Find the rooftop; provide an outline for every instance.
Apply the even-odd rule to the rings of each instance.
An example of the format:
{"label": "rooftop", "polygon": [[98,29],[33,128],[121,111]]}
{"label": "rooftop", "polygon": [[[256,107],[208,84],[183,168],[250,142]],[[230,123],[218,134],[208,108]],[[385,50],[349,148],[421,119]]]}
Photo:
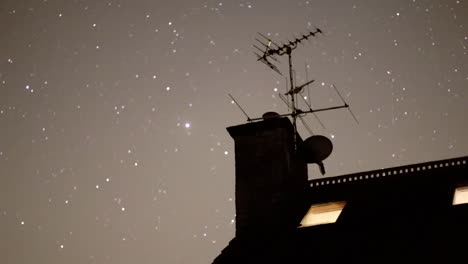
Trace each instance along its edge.
{"label": "rooftop", "polygon": [[456,158],[436,161],[435,161],[403,166],[382,169],[338,176],[311,180],[309,182],[310,187],[315,188],[319,188],[323,186],[332,185],[345,184],[353,182],[359,182],[371,180],[375,180],[380,178],[407,175],[410,177],[416,173],[427,171],[435,171],[450,168],[464,168],[468,167],[468,156]]}

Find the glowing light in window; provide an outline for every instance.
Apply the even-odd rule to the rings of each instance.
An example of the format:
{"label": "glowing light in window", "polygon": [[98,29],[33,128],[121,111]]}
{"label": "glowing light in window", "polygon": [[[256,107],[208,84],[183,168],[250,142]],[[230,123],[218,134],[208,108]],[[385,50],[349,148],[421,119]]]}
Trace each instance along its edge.
{"label": "glowing light in window", "polygon": [[312,205],[300,223],[300,227],[305,227],[319,225],[324,224],[335,223],[337,220],[346,204],[346,202],[333,202],[329,203],[316,204]]}
{"label": "glowing light in window", "polygon": [[464,187],[459,187],[455,189],[453,201],[453,205],[464,204],[468,204],[468,186],[462,186]]}

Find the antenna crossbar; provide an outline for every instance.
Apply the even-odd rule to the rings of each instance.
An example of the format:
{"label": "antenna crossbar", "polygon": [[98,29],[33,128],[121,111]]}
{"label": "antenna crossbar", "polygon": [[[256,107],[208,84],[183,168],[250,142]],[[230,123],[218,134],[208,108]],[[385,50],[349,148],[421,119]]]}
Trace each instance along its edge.
{"label": "antenna crossbar", "polygon": [[[268,57],[273,55],[277,55],[281,56],[285,54],[287,54],[292,50],[296,48],[298,44],[305,40],[307,40],[311,37],[315,36],[317,34],[323,34],[322,30],[318,29],[317,27],[315,31],[311,31],[306,34],[303,34],[300,38],[296,38],[292,41],[288,41],[288,43],[287,44],[283,44],[280,46],[273,44],[277,46],[278,47],[274,49],[268,48],[268,49],[263,56]],[[267,40],[271,42],[271,40],[262,35],[262,37],[266,38]]]}
{"label": "antenna crossbar", "polygon": [[249,122],[253,121],[247,114],[243,109],[234,98],[231,94],[228,94],[228,95],[232,100],[238,107],[247,118],[248,123]]}
{"label": "antenna crossbar", "polygon": [[[325,108],[318,109],[314,109],[305,111],[296,108],[296,113],[292,113],[280,114],[276,116],[279,117],[287,117],[289,116],[294,117],[298,117],[301,115],[311,113],[321,112],[326,111],[339,109],[343,108],[347,108],[350,106],[348,105],[343,105],[341,106],[337,106]],[[251,118],[247,121],[255,121],[264,120],[264,117],[261,117],[257,118]],[[288,107],[290,107],[289,103],[288,102]]]}

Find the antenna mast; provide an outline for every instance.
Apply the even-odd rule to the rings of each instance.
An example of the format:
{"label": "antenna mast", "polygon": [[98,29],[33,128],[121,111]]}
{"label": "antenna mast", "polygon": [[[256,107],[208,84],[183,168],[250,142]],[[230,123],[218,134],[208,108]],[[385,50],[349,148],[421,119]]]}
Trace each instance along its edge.
{"label": "antenna mast", "polygon": [[[304,34],[300,37],[281,45],[281,46],[275,43],[269,38],[260,33],[257,33],[268,42],[265,43],[257,39],[256,40],[266,49],[264,50],[254,45],[256,49],[264,53],[261,55],[255,53],[258,61],[260,61],[279,74],[282,75],[278,68],[273,63],[268,60],[270,58],[278,63],[280,61],[274,56],[280,56],[287,55],[288,57],[289,76],[290,88],[285,94],[287,96],[291,96],[291,104],[287,103],[291,110],[291,113],[280,115],[278,117],[288,116],[292,117],[294,132],[293,138],[295,151],[297,148],[297,124],[296,120],[298,117],[304,122],[301,115],[318,112],[343,108],[347,108],[357,123],[357,120],[349,108],[349,106],[338,91],[335,86],[333,86],[341,99],[344,105],[318,109],[312,109],[311,105],[306,103],[309,108],[309,111],[303,111],[297,107],[296,96],[303,91],[303,89],[313,82],[315,80],[308,81],[302,85],[296,86],[294,80],[294,72],[292,62],[292,52],[297,48],[298,44],[312,37],[314,37],[318,34],[323,34],[322,30],[316,27],[315,31],[310,31],[306,34]],[[248,118],[248,121],[262,120],[264,118],[256,118],[252,119]]]}
{"label": "antenna mast", "polygon": [[[296,99],[295,101],[296,94],[300,92],[308,83],[305,84],[298,87],[295,86],[293,78],[292,52],[295,48],[296,49],[298,44],[307,39],[317,34],[322,32],[318,27],[315,31],[311,31],[306,34],[303,34],[301,37],[280,46],[276,44],[270,39],[266,37],[260,33],[259,34],[268,41],[268,45],[264,45],[266,49],[263,55],[256,60],[268,61],[268,58],[275,55],[282,56],[286,54],[288,58],[289,75],[290,89],[285,95],[291,95],[291,111],[290,116],[292,117],[293,123],[294,132],[293,137],[295,150],[297,150],[297,124],[296,120],[298,116],[298,110],[296,106]],[[271,49],[270,47],[272,43],[277,48]],[[273,69],[275,68],[269,67]]]}

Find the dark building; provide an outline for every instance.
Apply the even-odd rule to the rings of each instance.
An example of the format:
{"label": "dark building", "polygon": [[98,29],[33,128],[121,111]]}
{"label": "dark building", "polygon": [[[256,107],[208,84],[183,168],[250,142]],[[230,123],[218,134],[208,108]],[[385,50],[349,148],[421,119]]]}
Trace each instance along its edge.
{"label": "dark building", "polygon": [[[295,149],[293,142],[293,128],[288,118],[277,118],[264,121],[229,127],[228,131],[235,141],[236,178],[235,182],[236,208],[236,236],[213,262],[217,264],[240,263],[468,263],[468,258],[465,252],[468,230],[468,157],[417,164],[308,181],[307,165]],[[298,135],[297,142],[302,142]]]}

